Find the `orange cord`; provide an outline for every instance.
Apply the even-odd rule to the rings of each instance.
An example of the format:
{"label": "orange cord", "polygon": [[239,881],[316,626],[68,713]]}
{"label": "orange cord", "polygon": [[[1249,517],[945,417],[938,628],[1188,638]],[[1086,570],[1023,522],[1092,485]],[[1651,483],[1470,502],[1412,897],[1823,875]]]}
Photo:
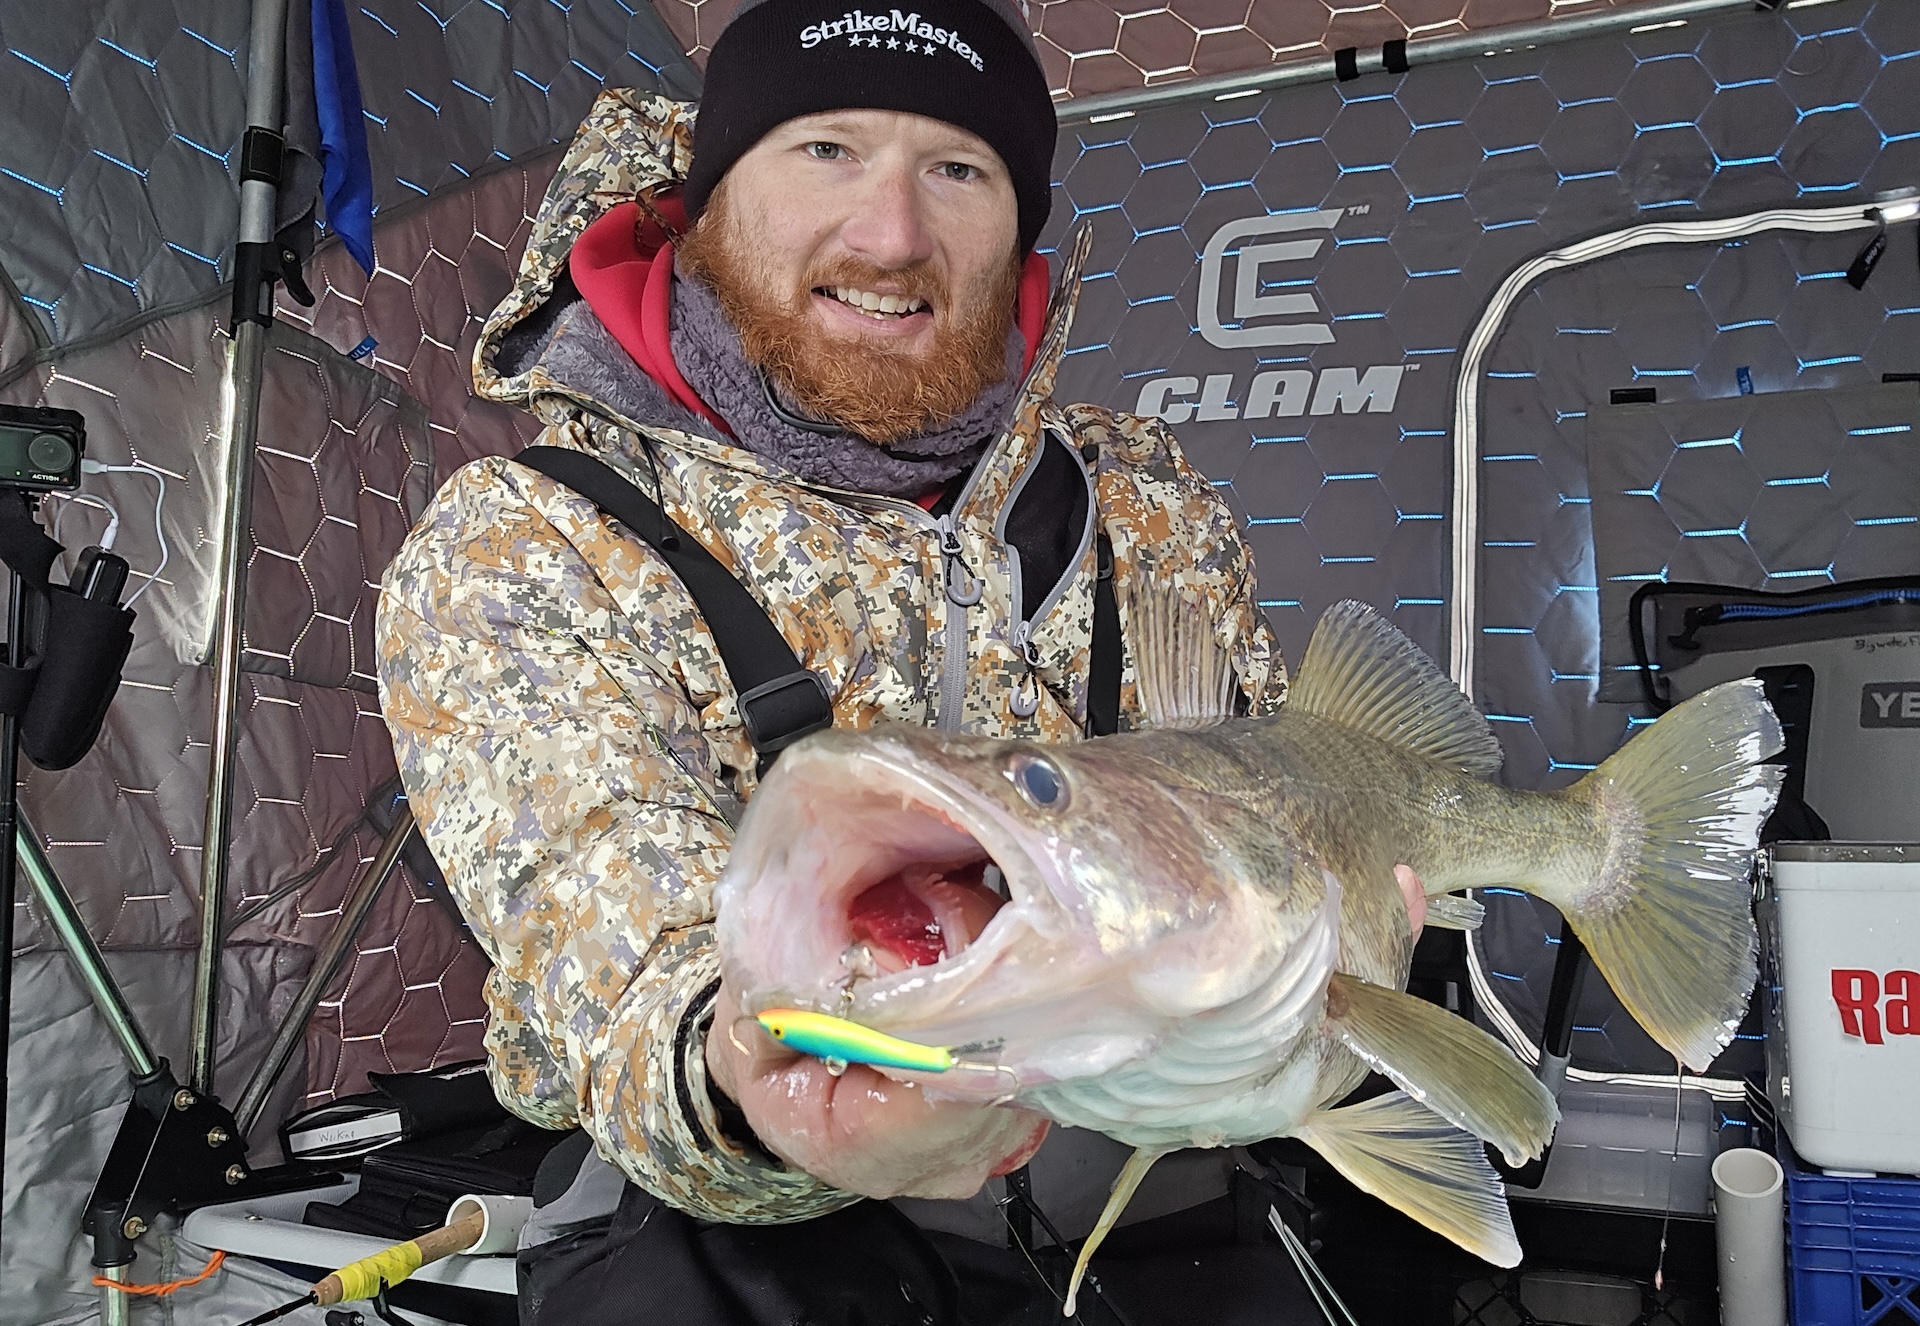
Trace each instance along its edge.
{"label": "orange cord", "polygon": [[126,1294],[159,1297],[169,1295],[179,1290],[201,1283],[213,1275],[224,1264],[225,1251],[216,1250],[205,1268],[194,1277],[157,1284],[135,1285],[112,1280],[102,1276],[95,1276],[92,1281],[95,1286],[115,1290]]}

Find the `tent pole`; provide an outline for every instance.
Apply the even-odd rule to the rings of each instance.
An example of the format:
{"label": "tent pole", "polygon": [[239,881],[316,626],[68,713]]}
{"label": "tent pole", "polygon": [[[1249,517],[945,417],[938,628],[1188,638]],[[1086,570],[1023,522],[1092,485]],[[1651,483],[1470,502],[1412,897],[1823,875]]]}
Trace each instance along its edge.
{"label": "tent pole", "polygon": [[[1648,0],[1642,3],[1525,23],[1406,40],[1401,53],[1409,67],[1457,59],[1490,57],[1507,52],[1606,34],[1675,26],[1724,11],[1756,9],[1756,0]],[[1339,58],[1330,55],[1064,100],[1055,106],[1060,127],[1124,119],[1155,107],[1211,100],[1232,100],[1295,85],[1338,81],[1341,75]],[[1353,77],[1387,70],[1384,47],[1354,50]]]}
{"label": "tent pole", "polygon": [[261,130],[275,144],[272,170],[255,174],[243,165],[238,240],[234,264],[235,312],[229,374],[231,408],[226,433],[225,500],[219,556],[216,627],[210,661],[214,672],[213,733],[203,837],[200,898],[201,934],[194,984],[191,1083],[202,1094],[212,1094],[217,1040],[220,967],[229,858],[246,576],[251,548],[251,497],[259,408],[269,327],[272,321],[274,263],[256,260],[274,251],[279,139],[283,122],[283,82],[287,0],[253,0],[246,113],[250,140]]}
{"label": "tent pole", "polygon": [[100,950],[92,938],[70,894],[64,888],[46,854],[41,838],[23,816],[15,826],[16,851],[21,870],[35,891],[48,922],[68,952],[77,973],[105,1023],[119,1045],[134,1078],[147,1078],[155,1072],[160,1063],[146,1040]]}
{"label": "tent pole", "polygon": [[379,847],[353,887],[330,934],[316,957],[303,985],[278,1026],[274,1040],[253,1073],[233,1110],[240,1136],[248,1137],[258,1122],[274,1086],[305,1031],[308,1022],[389,879],[416,827],[409,808],[403,806]]}
{"label": "tent pole", "polygon": [[[0,850],[0,1173],[4,1173],[12,1004],[12,955],[15,933],[16,858],[11,850]],[[0,846],[10,845],[18,811],[18,769],[20,716],[9,713],[0,716]],[[27,589],[18,570],[8,574],[7,638],[3,649],[7,666],[18,669],[28,660],[25,633]],[[26,509],[30,515],[37,510],[37,494],[28,494]]]}

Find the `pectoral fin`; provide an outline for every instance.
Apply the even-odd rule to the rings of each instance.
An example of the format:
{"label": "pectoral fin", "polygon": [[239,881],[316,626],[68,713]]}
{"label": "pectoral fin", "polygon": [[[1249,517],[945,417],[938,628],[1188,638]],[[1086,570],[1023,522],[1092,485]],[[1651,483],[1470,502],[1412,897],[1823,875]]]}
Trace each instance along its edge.
{"label": "pectoral fin", "polygon": [[1336,972],[1328,984],[1327,1021],[1340,1042],[1371,1067],[1389,1077],[1413,1099],[1449,1122],[1497,1146],[1512,1165],[1541,1155],[1558,1119],[1553,1098],[1502,1044],[1469,1021],[1408,994]]}
{"label": "pectoral fin", "polygon": [[1352,1183],[1496,1266],[1512,1267],[1522,1259],[1502,1186],[1479,1142],[1398,1091],[1350,1107],[1313,1113],[1295,1132]]}
{"label": "pectoral fin", "polygon": [[1151,1167],[1167,1151],[1142,1147],[1136,1150],[1115,1180],[1108,1200],[1094,1228],[1086,1238],[1073,1270],[1063,1308],[1063,1316],[1071,1318],[1076,1312],[1078,1291],[1092,1255],[1116,1222]]}

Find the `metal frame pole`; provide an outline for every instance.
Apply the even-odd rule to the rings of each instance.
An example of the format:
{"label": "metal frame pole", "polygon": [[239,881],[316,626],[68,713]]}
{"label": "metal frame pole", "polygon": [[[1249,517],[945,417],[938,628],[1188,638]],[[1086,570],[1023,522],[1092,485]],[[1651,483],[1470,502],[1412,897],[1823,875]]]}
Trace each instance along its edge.
{"label": "metal frame pole", "polygon": [[409,809],[403,807],[343,905],[341,916],[318,954],[305,982],[278,1027],[273,1042],[253,1072],[233,1111],[241,1138],[252,1132],[275,1084],[304,1033],[308,1021],[395,868],[416,827]]}
{"label": "metal frame pole", "polygon": [[[130,1299],[126,1293],[102,1286],[100,1292],[101,1326],[130,1326]],[[124,1284],[127,1279],[127,1265],[100,1268],[100,1278]]]}
{"label": "metal frame pole", "polygon": [[97,944],[89,933],[71,897],[61,883],[45,853],[40,838],[23,816],[16,826],[15,841],[20,866],[37,895],[49,923],[69,955],[100,1016],[121,1047],[132,1074],[138,1078],[151,1077],[160,1063],[141,1031]]}
{"label": "metal frame pole", "polygon": [[[229,369],[232,407],[226,440],[225,497],[217,592],[217,620],[210,660],[214,672],[213,733],[203,838],[200,891],[201,929],[192,1012],[192,1086],[201,1093],[212,1094],[217,1038],[219,978],[228,870],[246,580],[250,549],[252,483],[259,407],[273,297],[272,280],[263,280],[252,290],[236,288],[236,311],[253,299],[256,317],[236,317]],[[246,109],[248,125],[278,135],[282,125],[287,0],[253,0]],[[277,186],[268,180],[248,177],[241,186],[238,252],[274,241]],[[240,288],[255,282],[255,273],[236,260],[235,281]]]}
{"label": "metal frame pole", "polygon": [[[18,812],[18,766],[20,725],[18,716],[10,713],[0,716],[0,1174],[4,1174],[8,1075],[12,1009],[11,988],[13,976],[12,957],[15,929],[16,856],[11,849]],[[9,573],[8,628],[5,655],[8,666],[18,668],[26,661],[25,641],[26,591],[21,575],[17,571]],[[29,513],[34,509],[37,499],[30,494],[27,499]]]}
{"label": "metal frame pole", "polygon": [[[1409,67],[1463,58],[1480,58],[1614,32],[1670,27],[1725,11],[1754,9],[1755,0],[1655,0],[1565,17],[1405,41],[1404,57]],[[1337,81],[1340,76],[1339,63],[1333,55],[1070,99],[1055,107],[1061,127],[1124,118],[1158,106],[1209,100],[1228,100],[1301,84]],[[1382,47],[1354,51],[1355,76],[1385,71],[1386,61]]]}

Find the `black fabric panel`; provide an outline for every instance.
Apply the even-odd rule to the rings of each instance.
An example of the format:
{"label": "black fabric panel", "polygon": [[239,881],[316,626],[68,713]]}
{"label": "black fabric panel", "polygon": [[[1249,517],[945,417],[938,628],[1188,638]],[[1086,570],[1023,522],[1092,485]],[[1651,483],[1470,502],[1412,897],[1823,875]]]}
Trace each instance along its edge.
{"label": "black fabric panel", "polygon": [[711,1224],[669,1207],[636,1186],[628,1184],[610,1228],[525,1250],[519,1255],[523,1326],[608,1326],[644,1320],[687,1326],[885,1326],[957,1326],[959,1289],[952,1272],[919,1229],[891,1206],[872,1201],[798,1224],[760,1226]]}
{"label": "black fabric panel", "polygon": [[572,1184],[594,1145],[591,1135],[582,1129],[569,1134],[546,1155],[536,1173],[531,1194],[536,1208],[547,1206],[564,1194]]}
{"label": "black fabric panel", "polygon": [[0,664],[0,713],[18,717],[26,713],[39,675],[39,664],[18,668]]}
{"label": "black fabric panel", "polygon": [[494,367],[504,375],[516,375],[531,366],[545,346],[561,316],[581,298],[568,269],[563,267],[555,276],[552,292],[545,301],[503,335],[494,357]]}
{"label": "black fabric panel", "polygon": [[[629,1185],[609,1230],[590,1230],[520,1252],[522,1326],[621,1326],[640,1319],[709,1326],[1055,1326],[1071,1260],[1070,1252],[1050,1247],[1037,1251],[1033,1268],[1015,1250],[948,1234],[922,1232],[885,1203],[867,1202],[826,1217],[787,1226],[728,1226],[695,1220]],[[1321,1320],[1304,1284],[1264,1222],[1271,1190],[1242,1173],[1246,1193],[1114,1231],[1092,1263],[1095,1280],[1081,1291],[1078,1319],[1087,1326],[1179,1326],[1201,1320],[1220,1326],[1284,1326]]]}
{"label": "black fabric panel", "polygon": [[[1087,704],[1087,731],[1090,736],[1112,735],[1118,731],[1124,647],[1113,580],[1113,553],[1110,539],[1103,532],[1099,537]],[[1244,691],[1236,689],[1236,712],[1246,699]]]}
{"label": "black fabric panel", "polygon": [[573,1134],[542,1129],[515,1117],[505,1123],[465,1129],[420,1140],[395,1143],[369,1155],[362,1161],[358,1191],[338,1203],[309,1202],[302,1223],[316,1227],[348,1231],[394,1240],[408,1239],[445,1224],[451,1208],[460,1196],[471,1193],[531,1195],[547,1155]]}
{"label": "black fabric panel", "polygon": [[92,748],[117,689],[133,640],[134,613],[114,602],[94,601],[58,586],[47,592],[48,620],[42,667],[20,731],[21,748],[38,767],[50,770],[66,769],[79,761]]}
{"label": "black fabric panel", "polygon": [[17,572],[32,586],[45,587],[53,563],[62,552],[62,546],[47,536],[34,517],[23,492],[9,489],[0,494],[0,560]]}
{"label": "black fabric panel", "polygon": [[1081,461],[1051,433],[1045,434],[1038,465],[1018,495],[1004,525],[1006,539],[1021,555],[1023,612],[1028,622],[1070,568],[1070,563],[1079,546],[1087,514],[1087,487]]}
{"label": "black fabric panel", "polygon": [[483,1068],[483,1061],[470,1061],[420,1073],[368,1073],[368,1078],[376,1092],[391,1100],[401,1115],[405,1138],[422,1138],[455,1131],[507,1122],[510,1116],[499,1103]]}

